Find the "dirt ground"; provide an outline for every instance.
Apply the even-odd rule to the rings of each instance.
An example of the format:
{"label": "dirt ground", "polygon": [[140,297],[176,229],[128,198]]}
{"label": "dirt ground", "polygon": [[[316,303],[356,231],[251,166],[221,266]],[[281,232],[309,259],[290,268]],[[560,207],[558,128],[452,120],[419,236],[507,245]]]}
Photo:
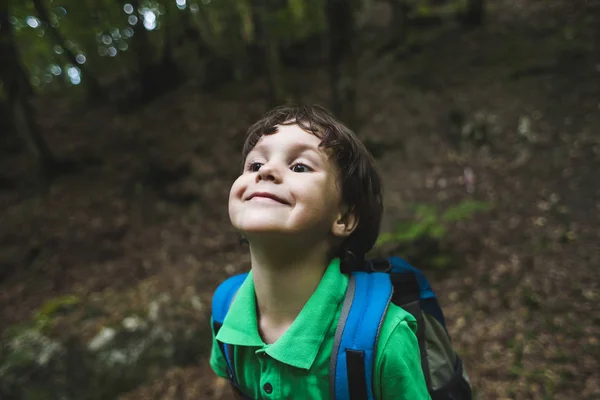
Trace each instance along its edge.
{"label": "dirt ground", "polygon": [[[384,231],[410,216],[409,204],[451,205],[469,197],[495,204],[494,210],[454,225],[443,244],[463,254],[464,265],[457,269],[426,272],[443,305],[452,339],[463,358],[479,399],[600,399],[600,228],[600,9],[590,2],[586,5],[543,1],[496,1],[484,28],[465,30],[452,23],[418,32],[418,51],[404,58],[401,53],[379,53],[367,45],[360,59],[359,110],[363,123],[359,133],[381,151],[377,163],[385,185]],[[12,185],[32,171],[26,155],[7,155],[0,158],[0,252],[2,265],[13,265],[13,271],[0,282],[0,329],[27,319],[46,299],[68,293],[114,301],[114,312],[165,292],[177,297],[200,296],[207,309],[199,320],[207,322],[211,293],[222,278],[249,267],[246,251],[228,222],[226,204],[229,187],[239,169],[241,144],[246,127],[265,111],[262,81],[243,86],[233,84],[211,95],[199,93],[192,81],[133,113],[121,114],[109,107],[92,108],[62,101],[38,101],[39,122],[52,148],[61,156],[85,161],[75,173],[63,176],[50,186],[40,187],[28,180]],[[122,396],[122,400],[147,399],[227,399],[224,383],[215,380],[202,357],[196,366],[166,370],[164,376]],[[321,70],[289,71],[286,81],[301,101],[328,104],[327,75]],[[369,20],[366,43],[376,42],[387,13],[376,8]],[[465,183],[465,170],[475,173],[474,191],[470,194]]]}

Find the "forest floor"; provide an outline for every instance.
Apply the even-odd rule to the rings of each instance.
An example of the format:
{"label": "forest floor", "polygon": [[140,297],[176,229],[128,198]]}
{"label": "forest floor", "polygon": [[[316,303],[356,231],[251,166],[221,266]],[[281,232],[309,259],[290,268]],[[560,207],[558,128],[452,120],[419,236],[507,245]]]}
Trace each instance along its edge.
{"label": "forest floor", "polygon": [[[419,50],[405,57],[395,52],[379,54],[367,45],[360,59],[359,112],[363,120],[359,133],[381,150],[376,163],[383,177],[385,196],[384,232],[411,216],[409,204],[429,204],[444,208],[469,198],[493,203],[495,209],[451,226],[451,234],[443,239],[444,246],[460,253],[464,262],[460,269],[426,271],[443,305],[452,339],[462,355],[479,399],[600,399],[600,79],[600,18],[571,6],[569,2],[503,2],[497,2],[483,28],[467,31],[452,23],[415,32]],[[61,156],[86,161],[76,173],[62,176],[45,188],[14,182],[32,171],[25,154],[0,158],[0,266],[14,268],[0,282],[0,330],[29,318],[47,299],[66,294],[98,298],[110,305],[115,315],[167,292],[172,298],[199,298],[198,323],[207,324],[211,292],[224,277],[249,268],[247,252],[229,223],[226,205],[229,187],[238,173],[244,130],[266,110],[263,83],[231,84],[212,94],[201,93],[191,81],[132,113],[118,113],[111,107],[90,108],[62,101],[38,103],[39,122],[52,148]],[[206,351],[195,365],[174,368],[120,399],[227,399],[222,381],[216,380],[207,366],[210,332],[206,333]],[[327,75],[322,69],[288,71],[285,80],[299,101],[328,104]],[[386,22],[382,11],[370,19],[365,43],[376,43]],[[465,170],[472,171],[476,179],[473,194],[466,191]],[[93,335],[101,322],[93,326],[77,327]]]}

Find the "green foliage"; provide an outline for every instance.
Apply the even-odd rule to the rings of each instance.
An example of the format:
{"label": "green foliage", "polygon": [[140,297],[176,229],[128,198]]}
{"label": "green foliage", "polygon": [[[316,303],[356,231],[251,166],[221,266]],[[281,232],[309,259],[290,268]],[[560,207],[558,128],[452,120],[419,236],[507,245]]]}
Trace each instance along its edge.
{"label": "green foliage", "polygon": [[[38,91],[61,91],[86,82],[85,72],[101,78],[113,78],[124,73],[133,74],[141,57],[135,49],[143,48],[142,53],[156,61],[164,46],[171,46],[181,38],[188,38],[186,29],[196,30],[202,42],[209,47],[212,53],[233,60],[235,64],[246,64],[246,46],[255,41],[253,3],[249,0],[225,0],[213,1],[187,0],[185,7],[177,7],[175,0],[139,0],[139,9],[131,9],[136,2],[129,0],[44,0],[51,27],[41,22],[31,1],[11,2],[10,20],[13,27],[21,61],[29,75],[33,88]],[[281,45],[285,46],[325,31],[322,0],[290,0],[268,8],[273,31]],[[50,28],[56,28],[65,41],[65,46],[80,60],[82,65],[73,65],[65,56],[65,50],[57,46]],[[151,11],[156,22],[151,27],[143,26],[144,15]],[[146,31],[149,45],[141,45],[139,32]],[[200,55],[196,62],[204,62]]]}
{"label": "green foliage", "polygon": [[321,33],[325,28],[325,21],[322,12],[322,7],[317,4],[300,0],[293,0],[288,2],[288,6],[279,8],[274,16],[274,31],[279,41],[283,43],[290,43],[296,40],[304,39],[314,34]]}
{"label": "green foliage", "polygon": [[471,200],[467,200],[462,202],[455,206],[451,207],[444,212],[441,217],[441,220],[447,222],[454,222],[467,219],[476,213],[481,212],[490,211],[493,207],[490,203]]}
{"label": "green foliage", "polygon": [[390,243],[407,243],[414,242],[422,238],[427,237],[440,240],[445,237],[448,232],[448,223],[469,219],[474,214],[480,212],[492,210],[492,205],[488,203],[471,200],[466,200],[447,209],[441,214],[436,206],[426,205],[418,205],[414,207],[415,220],[398,223],[392,232],[383,233],[378,237],[377,246],[381,246]]}
{"label": "green foliage", "polygon": [[81,303],[79,297],[71,295],[66,296],[56,297],[44,303],[40,309],[35,313],[34,320],[37,326],[42,329],[52,325],[52,319],[58,312],[65,311]]}
{"label": "green foliage", "polygon": [[[423,242],[431,242],[436,243],[444,239],[447,235],[449,231],[449,224],[455,222],[468,219],[476,213],[488,211],[492,209],[492,205],[489,203],[470,200],[465,200],[454,206],[447,208],[444,212],[440,212],[438,207],[430,205],[420,204],[413,207],[414,219],[409,221],[404,221],[396,225],[394,231],[381,233],[376,243],[376,248],[380,248],[385,245],[392,244],[402,248],[406,248],[416,243]],[[449,254],[439,253],[432,251],[426,251],[427,254],[424,255],[427,259],[425,263],[435,268],[441,269],[453,264],[453,258]]]}
{"label": "green foliage", "polygon": [[38,313],[39,316],[43,316],[50,317],[62,309],[66,307],[70,307],[76,305],[80,303],[79,297],[72,295],[68,295],[55,298],[48,301],[41,307]]}
{"label": "green foliage", "polygon": [[[102,37],[107,34],[115,38],[119,37],[124,41],[123,29],[127,28],[127,17],[116,1],[100,0],[89,0],[83,1],[63,0],[59,3],[46,1],[41,2],[46,6],[51,26],[57,29],[65,40],[66,47],[76,55],[86,57],[81,61],[93,72],[106,70],[109,57],[101,57],[98,52],[102,46]],[[11,20],[15,33],[15,37],[22,61],[29,73],[33,87],[39,90],[58,90],[72,83],[77,85],[80,81],[70,82],[68,70],[78,65],[71,65],[64,55],[64,49],[57,45],[50,31],[51,27],[47,26],[41,22],[30,1],[14,2],[11,11]]]}
{"label": "green foliage", "polygon": [[[147,379],[156,378],[156,374],[174,366],[184,366],[196,362],[199,356],[205,349],[205,340],[208,328],[199,323],[198,314],[183,311],[193,309],[192,304],[175,302],[168,300],[153,301],[148,308],[148,313],[144,310],[130,310],[127,317],[108,326],[99,325],[97,334],[91,339],[80,334],[76,326],[90,321],[72,319],[71,332],[61,332],[51,336],[46,329],[47,322],[67,308],[79,305],[81,300],[73,296],[62,296],[47,302],[37,311],[32,319],[24,323],[8,327],[4,333],[3,341],[6,345],[0,347],[0,399],[10,399],[73,400],[77,399],[100,400],[117,398],[119,394],[129,391]],[[161,303],[164,311],[160,312]]]}

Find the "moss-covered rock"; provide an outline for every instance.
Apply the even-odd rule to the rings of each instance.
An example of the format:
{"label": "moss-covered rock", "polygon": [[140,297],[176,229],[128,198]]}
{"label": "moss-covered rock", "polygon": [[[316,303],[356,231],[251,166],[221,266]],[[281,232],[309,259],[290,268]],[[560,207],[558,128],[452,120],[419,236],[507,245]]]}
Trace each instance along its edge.
{"label": "moss-covered rock", "polygon": [[[154,378],[169,368],[193,364],[197,361],[207,340],[208,329],[201,313],[197,312],[201,303],[196,297],[185,303],[163,295],[149,304],[145,311],[133,310],[125,317],[96,327],[96,334],[87,338],[78,327],[90,322],[85,320],[89,314],[81,308],[79,314],[84,320],[71,319],[69,329],[57,322],[60,299],[56,299],[40,308],[31,321],[5,330],[4,345],[0,352],[0,399],[49,400],[102,400],[115,398],[121,393],[131,390],[146,380]],[[71,297],[68,302],[70,307],[86,308]]]}

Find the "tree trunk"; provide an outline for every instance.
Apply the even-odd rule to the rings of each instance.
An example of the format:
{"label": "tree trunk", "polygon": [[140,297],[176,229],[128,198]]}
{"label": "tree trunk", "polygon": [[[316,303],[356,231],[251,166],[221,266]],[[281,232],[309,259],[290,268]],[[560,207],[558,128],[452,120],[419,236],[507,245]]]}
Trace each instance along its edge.
{"label": "tree trunk", "polygon": [[5,62],[0,63],[0,76],[8,95],[8,99],[11,111],[13,125],[15,130],[26,144],[28,148],[35,157],[42,175],[47,176],[52,175],[57,169],[57,162],[49,147],[41,135],[35,120],[34,112],[29,102],[30,89],[26,82],[26,75],[19,61],[19,55],[15,44],[11,26],[9,22],[8,2],[0,1],[0,54],[6,55]]}
{"label": "tree trunk", "polygon": [[358,121],[356,114],[356,90],[357,68],[355,14],[354,9],[356,0],[326,0],[326,15],[328,28],[329,50],[329,71],[332,95],[332,108],[334,113],[346,124],[352,128],[356,128]]}
{"label": "tree trunk", "polygon": [[482,25],[485,12],[485,7],[484,0],[468,0],[464,20],[464,24],[468,26],[478,26]]}
{"label": "tree trunk", "polygon": [[[134,34],[132,41],[132,50],[136,56],[137,64],[137,71],[139,75],[139,81],[140,96],[147,100],[153,97],[160,91],[155,80],[156,76],[154,65],[155,61],[155,51],[148,35],[148,33],[143,24],[143,17],[140,17],[137,23],[133,26]],[[117,4],[121,7],[126,3],[132,4],[134,16],[140,8],[139,0],[116,0]]]}
{"label": "tree trunk", "polygon": [[189,41],[190,40],[197,43],[198,53],[202,55],[207,52],[208,46],[206,42],[202,32],[196,27],[192,19],[192,14],[188,9],[180,13],[181,36],[177,38],[175,42],[178,46],[185,41]]}
{"label": "tree trunk", "polygon": [[392,26],[390,30],[390,42],[398,45],[404,43],[406,40],[407,33],[408,13],[408,7],[404,0],[389,0],[392,10]]}
{"label": "tree trunk", "polygon": [[63,50],[65,55],[69,62],[80,69],[85,80],[87,80],[86,85],[88,92],[88,97],[90,100],[95,102],[106,98],[105,94],[100,85],[96,77],[92,74],[89,71],[84,65],[77,62],[76,57],[70,49],[66,46],[65,41],[58,29],[50,24],[48,12],[41,0],[32,0],[35,8],[41,20],[49,31],[55,41]]}
{"label": "tree trunk", "polygon": [[274,25],[272,17],[274,9],[277,9],[277,1],[267,0],[259,0],[255,3],[257,20],[259,26],[255,28],[255,32],[259,32],[260,37],[265,56],[265,72],[269,89],[269,102],[271,106],[281,105],[285,100],[285,95],[282,80],[282,72],[280,56],[276,32],[274,32]]}
{"label": "tree trunk", "polygon": [[162,52],[160,56],[160,64],[164,67],[168,68],[175,67],[175,62],[173,56],[173,49],[176,44],[175,34],[172,27],[174,23],[172,16],[169,21],[169,17],[167,14],[167,20],[163,27],[163,36],[164,36]]}
{"label": "tree trunk", "polygon": [[175,35],[173,31],[173,26],[174,22],[172,16],[171,19],[166,21],[163,27],[164,33],[164,45],[163,47],[159,65],[155,66],[156,70],[161,81],[160,86],[161,91],[168,90],[178,85],[182,80],[182,71],[174,60],[173,49],[176,44]]}

